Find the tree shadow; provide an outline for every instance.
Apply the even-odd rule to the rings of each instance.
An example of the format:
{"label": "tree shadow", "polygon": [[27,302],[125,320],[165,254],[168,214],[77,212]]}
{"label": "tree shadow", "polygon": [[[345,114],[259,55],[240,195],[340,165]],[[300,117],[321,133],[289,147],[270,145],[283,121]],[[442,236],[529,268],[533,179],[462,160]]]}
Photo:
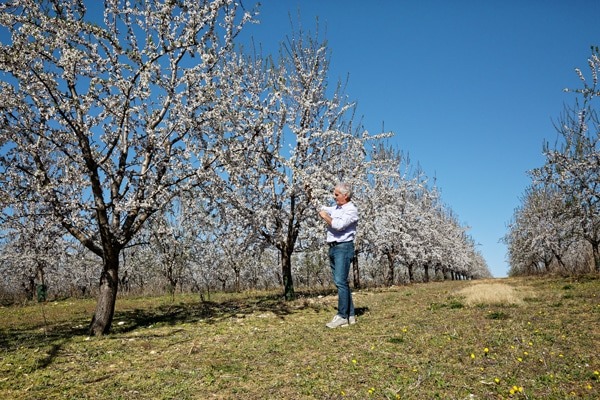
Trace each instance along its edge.
{"label": "tree shadow", "polygon": [[[181,324],[199,322],[214,324],[227,319],[238,319],[245,318],[254,314],[271,313],[281,320],[292,314],[310,309],[316,312],[330,311],[333,307],[335,291],[323,290],[316,292],[297,292],[297,300],[287,301],[280,295],[260,295],[222,301],[204,301],[163,305],[141,309],[119,311],[115,312],[111,332],[108,336],[124,334],[152,326],[170,326],[174,328],[173,333],[177,331],[176,327]],[[80,319],[42,326],[5,330],[0,335],[0,350],[10,353],[21,347],[36,349],[42,347],[47,349],[36,363],[37,369],[42,369],[51,365],[65,343],[75,338],[88,335],[89,319]],[[356,316],[363,315],[369,308],[360,308],[356,309]]]}
{"label": "tree shadow", "polygon": [[196,303],[182,304],[167,304],[151,309],[140,309],[116,312],[111,333],[126,333],[145,327],[160,325],[174,326],[184,323],[202,322],[212,324],[228,318],[243,318],[256,312],[271,312],[281,319],[290,314],[299,308],[294,308],[282,301],[270,296],[264,296],[260,298],[249,298],[241,300],[229,300],[220,302],[210,301],[204,301]]}

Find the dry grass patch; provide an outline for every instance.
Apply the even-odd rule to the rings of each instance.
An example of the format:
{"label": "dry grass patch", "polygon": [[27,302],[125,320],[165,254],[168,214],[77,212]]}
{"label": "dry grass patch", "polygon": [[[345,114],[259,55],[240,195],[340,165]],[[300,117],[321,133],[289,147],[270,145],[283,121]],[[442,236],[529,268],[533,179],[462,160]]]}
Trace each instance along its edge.
{"label": "dry grass patch", "polygon": [[457,295],[464,297],[465,305],[471,306],[476,305],[514,305],[518,306],[523,304],[525,298],[531,298],[535,297],[531,288],[523,287],[517,288],[504,283],[491,282],[476,283],[459,291]]}

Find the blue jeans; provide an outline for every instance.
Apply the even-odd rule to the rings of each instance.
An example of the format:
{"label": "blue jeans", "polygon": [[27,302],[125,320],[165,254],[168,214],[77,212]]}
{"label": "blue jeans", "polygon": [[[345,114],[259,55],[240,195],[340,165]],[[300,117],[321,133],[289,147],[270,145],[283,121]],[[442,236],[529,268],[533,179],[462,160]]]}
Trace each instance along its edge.
{"label": "blue jeans", "polygon": [[333,279],[338,291],[338,315],[344,318],[355,315],[355,312],[351,293],[348,282],[348,277],[352,260],[354,256],[354,242],[343,242],[329,248],[329,253],[330,265],[333,275]]}

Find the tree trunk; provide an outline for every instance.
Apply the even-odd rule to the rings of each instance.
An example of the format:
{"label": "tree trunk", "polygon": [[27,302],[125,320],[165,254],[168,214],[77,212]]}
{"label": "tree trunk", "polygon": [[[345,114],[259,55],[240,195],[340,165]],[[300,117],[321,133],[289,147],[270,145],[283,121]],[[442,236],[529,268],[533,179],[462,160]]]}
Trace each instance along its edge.
{"label": "tree trunk", "polygon": [[93,316],[89,330],[90,335],[99,336],[106,334],[110,331],[111,325],[113,320],[119,281],[118,276],[119,260],[118,255],[108,258],[106,256],[100,281],[98,299],[94,316]]}
{"label": "tree trunk", "polygon": [[414,271],[413,264],[409,263],[407,266],[408,272],[408,279],[409,283],[415,282],[414,281]]}
{"label": "tree trunk", "polygon": [[359,289],[360,287],[360,277],[359,268],[358,257],[358,253],[356,250],[352,261],[353,273],[353,285],[355,289]]}
{"label": "tree trunk", "polygon": [[599,273],[600,271],[600,242],[593,242],[592,245],[592,250],[595,268],[595,272]]}
{"label": "tree trunk", "polygon": [[564,272],[569,272],[568,269],[568,268],[564,263],[560,254],[552,249],[552,253],[560,266]]}
{"label": "tree trunk", "polygon": [[441,275],[443,281],[444,279],[443,272],[443,268],[441,264],[442,263],[436,263],[434,267],[434,279],[439,279],[437,278]]}
{"label": "tree trunk", "polygon": [[[545,273],[550,273],[551,267],[551,263],[552,259],[550,259],[544,258],[543,263],[545,271]],[[536,263],[532,263],[532,270],[534,274],[537,274],[538,272],[537,264]]]}
{"label": "tree trunk", "polygon": [[282,262],[282,274],[284,290],[284,298],[289,301],[294,299],[295,295],[293,282],[292,275],[291,256],[291,252],[287,250],[287,246],[283,246],[281,250]]}
{"label": "tree trunk", "polygon": [[424,266],[424,282],[426,283],[430,281],[429,272],[429,265],[427,262]]}
{"label": "tree trunk", "polygon": [[446,268],[443,271],[444,280],[451,280],[451,273],[450,269]]}
{"label": "tree trunk", "polygon": [[388,263],[388,265],[387,286],[392,286],[394,282],[394,261],[391,252],[387,252],[386,255],[387,255]]}
{"label": "tree trunk", "polygon": [[242,292],[241,291],[241,272],[239,268],[234,268],[234,276],[235,280],[234,281],[235,291],[238,293]]}

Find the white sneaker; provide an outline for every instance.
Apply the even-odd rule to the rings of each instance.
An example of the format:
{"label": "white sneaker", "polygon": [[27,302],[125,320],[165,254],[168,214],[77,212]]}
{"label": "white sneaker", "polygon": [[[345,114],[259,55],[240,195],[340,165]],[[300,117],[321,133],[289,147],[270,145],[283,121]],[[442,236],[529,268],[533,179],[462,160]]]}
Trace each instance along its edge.
{"label": "white sneaker", "polygon": [[333,329],[333,328],[344,327],[349,325],[349,320],[338,315],[335,315],[331,321],[332,322],[326,323],[326,327]]}
{"label": "white sneaker", "polygon": [[357,321],[355,316],[353,314],[351,317],[350,315],[348,321],[349,325],[357,324],[356,323]]}

